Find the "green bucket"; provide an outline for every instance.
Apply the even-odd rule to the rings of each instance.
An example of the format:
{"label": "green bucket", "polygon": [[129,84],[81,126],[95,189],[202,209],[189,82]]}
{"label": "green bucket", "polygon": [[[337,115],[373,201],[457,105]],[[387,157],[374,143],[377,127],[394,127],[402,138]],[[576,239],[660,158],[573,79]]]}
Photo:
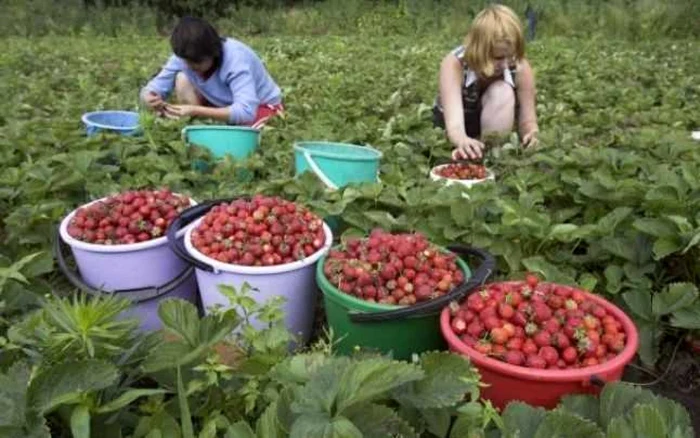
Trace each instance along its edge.
{"label": "green bucket", "polygon": [[253,153],[258,146],[260,141],[260,129],[243,126],[213,125],[192,125],[185,127],[182,131],[182,135],[183,139],[186,143],[203,147],[211,151],[212,155],[216,158],[223,158],[226,154],[231,155],[234,159],[239,160],[245,159]]}
{"label": "green bucket", "polygon": [[495,270],[495,260],[492,255],[485,251],[454,244],[447,249],[460,255],[473,255],[483,260],[472,276],[472,272],[461,257],[456,260],[464,272],[466,281],[447,295],[413,306],[401,306],[370,303],[342,292],[333,286],[326,278],[323,272],[326,256],[320,259],[317,265],[316,276],[317,283],[323,294],[326,315],[329,327],[333,330],[336,352],[347,355],[352,354],[358,346],[363,350],[391,354],[396,359],[403,360],[410,359],[412,355],[428,351],[446,349],[446,343],[441,333],[439,320],[442,309],[452,301],[457,301],[476,288],[482,285]]}
{"label": "green bucket", "polygon": [[377,182],[378,178],[380,160],[382,156],[381,152],[371,147],[340,143],[310,141],[294,143],[295,169],[297,176],[307,171],[314,172],[326,186],[334,190],[352,183]]}

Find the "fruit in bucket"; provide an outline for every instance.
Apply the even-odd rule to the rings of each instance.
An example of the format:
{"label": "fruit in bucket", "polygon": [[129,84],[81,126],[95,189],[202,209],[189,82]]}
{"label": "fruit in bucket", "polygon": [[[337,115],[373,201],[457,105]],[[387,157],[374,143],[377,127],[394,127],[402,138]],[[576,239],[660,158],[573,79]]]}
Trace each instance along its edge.
{"label": "fruit in bucket", "polygon": [[324,232],[322,219],[304,207],[278,197],[268,197],[257,195],[249,200],[240,199],[214,206],[204,217],[191,234],[192,244],[198,251],[206,256],[224,263],[247,266],[271,266],[289,263],[306,258],[323,248],[326,237]]}
{"label": "fruit in bucket", "polygon": [[331,249],[323,267],[324,274],[331,284],[344,293],[348,294],[369,302],[394,305],[410,305],[432,299],[444,295],[463,282],[465,276],[456,263],[456,256],[450,253],[446,253],[433,245],[420,233],[404,234],[393,234],[377,229],[364,239],[352,238],[347,241],[342,249]]}
{"label": "fruit in bucket", "polygon": [[160,190],[136,190],[124,192],[93,203],[77,209],[74,216],[68,224],[67,231],[70,236],[78,240],[89,243],[108,245],[131,244],[163,237],[170,223],[178,216],[181,211],[190,206],[191,202],[188,198],[174,193],[167,189]]}
{"label": "fruit in bucket", "polygon": [[480,180],[487,177],[487,171],[484,165],[471,163],[451,163],[438,168],[434,171],[438,176],[449,179],[464,180]]}
{"label": "fruit in bucket", "polygon": [[518,366],[540,369],[565,369],[589,367],[604,363],[612,359],[626,347],[626,336],[621,322],[599,305],[591,300],[580,290],[567,286],[540,282],[536,276],[529,274],[526,281],[499,283],[484,286],[480,291],[472,294],[460,304],[452,303],[450,307],[450,321],[452,330],[468,346],[485,355]]}

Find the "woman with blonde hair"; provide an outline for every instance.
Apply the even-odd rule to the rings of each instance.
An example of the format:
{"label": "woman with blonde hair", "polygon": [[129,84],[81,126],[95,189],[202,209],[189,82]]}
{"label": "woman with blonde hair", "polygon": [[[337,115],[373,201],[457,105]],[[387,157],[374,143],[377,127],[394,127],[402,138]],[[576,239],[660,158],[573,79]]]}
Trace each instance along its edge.
{"label": "woman with blonde hair", "polygon": [[490,5],[476,16],[463,44],[445,56],[440,66],[439,83],[439,95],[433,108],[434,124],[444,129],[450,142],[454,146],[453,159],[478,159],[482,157],[484,144],[478,139],[489,133],[506,133],[512,131],[516,121],[522,142],[525,147],[536,145],[538,129],[535,105],[536,92],[533,71],[525,56],[525,43],[522,24],[516,14],[508,7],[501,5]]}

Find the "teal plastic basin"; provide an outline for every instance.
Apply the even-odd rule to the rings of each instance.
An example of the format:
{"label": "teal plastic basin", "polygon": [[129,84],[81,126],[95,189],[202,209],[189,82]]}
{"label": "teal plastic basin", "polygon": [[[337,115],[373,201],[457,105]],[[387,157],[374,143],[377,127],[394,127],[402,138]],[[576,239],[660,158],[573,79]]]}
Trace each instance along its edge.
{"label": "teal plastic basin", "polygon": [[212,155],[216,158],[222,158],[227,154],[238,160],[242,160],[248,157],[255,151],[259,144],[260,140],[260,130],[254,128],[242,126],[212,125],[192,125],[184,128],[182,132],[183,138],[186,143],[203,147],[211,151]]}
{"label": "teal plastic basin", "polygon": [[337,189],[352,183],[377,182],[379,171],[380,160],[382,156],[381,152],[371,147],[340,143],[308,141],[294,143],[295,165],[296,176],[308,171],[315,173],[324,184],[332,189]]}

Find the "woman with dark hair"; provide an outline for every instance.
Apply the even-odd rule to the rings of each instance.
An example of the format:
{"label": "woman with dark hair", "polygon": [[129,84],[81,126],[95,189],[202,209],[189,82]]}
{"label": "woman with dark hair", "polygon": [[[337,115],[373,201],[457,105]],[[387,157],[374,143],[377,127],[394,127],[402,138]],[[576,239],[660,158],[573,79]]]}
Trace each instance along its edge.
{"label": "woman with dark hair", "polygon": [[[250,47],[233,38],[221,38],[211,24],[199,18],[186,17],[181,19],[173,31],[170,40],[173,54],[161,70],[141,91],[140,96],[145,105],[164,117],[177,118],[185,116],[211,118],[224,121],[230,124],[260,127],[271,117],[283,112],[281,90],[268,73],[262,61]],[[177,105],[165,102],[174,88]]]}

